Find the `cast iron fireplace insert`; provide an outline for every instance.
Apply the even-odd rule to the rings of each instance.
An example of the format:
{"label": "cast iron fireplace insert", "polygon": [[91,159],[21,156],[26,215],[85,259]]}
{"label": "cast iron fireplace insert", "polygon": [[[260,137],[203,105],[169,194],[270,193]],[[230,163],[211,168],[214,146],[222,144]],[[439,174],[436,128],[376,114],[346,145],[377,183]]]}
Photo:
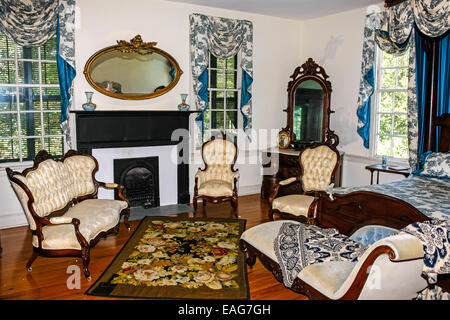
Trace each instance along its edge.
{"label": "cast iron fireplace insert", "polygon": [[[130,202],[130,207],[143,207],[147,208],[152,207],[157,207],[160,205],[159,192],[159,179],[158,156],[153,157],[114,159],[114,180],[115,182],[124,186],[123,194]],[[117,191],[115,191],[115,199],[118,199]]]}

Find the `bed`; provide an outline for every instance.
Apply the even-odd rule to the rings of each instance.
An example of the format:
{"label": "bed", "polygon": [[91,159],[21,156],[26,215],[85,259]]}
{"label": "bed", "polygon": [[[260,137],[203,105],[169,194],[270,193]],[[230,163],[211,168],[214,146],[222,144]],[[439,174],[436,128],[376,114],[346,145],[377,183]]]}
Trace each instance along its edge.
{"label": "bed", "polygon": [[[450,220],[450,178],[425,175],[423,171],[406,179],[386,184],[345,188],[334,188],[321,193],[318,214],[318,225],[325,228],[336,228],[341,233],[349,235],[363,226],[372,224],[381,225],[397,229],[401,229],[414,222],[423,222],[431,219]],[[440,127],[439,153],[448,153],[450,149],[450,114],[444,114],[436,119],[430,132],[437,132],[436,127]],[[450,275],[440,276],[439,284],[448,292],[450,291]],[[424,146],[424,150],[431,150],[436,140],[432,139],[430,144]]]}
{"label": "bed", "polygon": [[[348,188],[336,188],[321,192],[317,210],[317,225],[321,228],[334,228],[341,234],[351,237],[365,228],[373,228],[377,226],[399,230],[404,228],[415,222],[424,222],[434,219],[445,220],[450,218],[450,179],[439,178],[427,176],[412,176],[412,177],[388,184]],[[247,252],[247,262],[251,267],[258,258],[267,269],[272,272],[278,281],[283,282],[283,273],[277,258],[269,254],[273,249],[273,244],[269,239],[275,238],[276,228],[283,221],[271,221],[246,231],[248,235],[240,240],[241,249]],[[435,130],[436,125],[440,127],[440,134],[439,153],[444,154],[450,150],[450,114],[445,114],[434,121],[434,125],[430,132]],[[368,274],[363,266],[352,281],[346,294],[341,299],[355,299],[359,297],[368,279]],[[329,298],[316,290],[304,280],[297,277],[289,289],[317,299]],[[439,276],[437,285],[445,291],[450,292],[450,279],[447,274]],[[387,252],[370,252],[368,266]],[[435,140],[428,139],[432,142],[425,146],[424,150],[431,150]],[[402,283],[410,283],[406,281]]]}

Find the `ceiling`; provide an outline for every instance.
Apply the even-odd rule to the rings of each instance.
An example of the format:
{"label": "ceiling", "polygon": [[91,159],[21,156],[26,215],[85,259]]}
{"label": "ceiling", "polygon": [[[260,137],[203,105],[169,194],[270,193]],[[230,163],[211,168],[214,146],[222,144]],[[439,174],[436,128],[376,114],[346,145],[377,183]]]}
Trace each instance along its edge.
{"label": "ceiling", "polygon": [[273,16],[296,20],[301,20],[310,19],[333,14],[354,9],[365,7],[375,4],[380,4],[383,0],[167,0],[174,2],[179,2],[211,7],[234,10]]}

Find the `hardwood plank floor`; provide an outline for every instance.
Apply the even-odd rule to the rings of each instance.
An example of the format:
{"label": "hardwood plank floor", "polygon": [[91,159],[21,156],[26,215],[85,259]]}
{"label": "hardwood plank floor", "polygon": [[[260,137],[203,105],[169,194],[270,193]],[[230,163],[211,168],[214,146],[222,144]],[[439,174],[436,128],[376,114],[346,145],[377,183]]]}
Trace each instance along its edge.
{"label": "hardwood plank floor", "polygon": [[[1,240],[3,251],[0,255],[0,299],[18,299],[35,300],[44,299],[79,300],[110,299],[106,298],[89,296],[84,293],[104,271],[134,231],[140,221],[131,221],[132,228],[129,232],[121,222],[119,233],[99,242],[91,251],[90,269],[92,281],[87,281],[81,271],[81,289],[68,289],[67,281],[71,274],[67,274],[67,268],[72,265],[81,266],[81,258],[71,257],[58,257],[52,258],[38,257],[32,266],[33,270],[29,273],[25,267],[26,263],[31,255],[32,250],[31,241],[31,234],[28,227],[20,227],[0,230]],[[297,294],[286,288],[275,279],[272,273],[267,271],[258,260],[254,267],[248,270],[248,275],[250,290],[250,296],[252,300],[306,300],[305,296]],[[260,200],[259,194],[239,197],[238,213],[241,219],[247,219],[246,228],[254,226],[267,221],[267,204]],[[199,201],[198,217],[233,217],[230,203],[216,204],[208,204],[204,208]],[[187,213],[176,216],[189,216]]]}

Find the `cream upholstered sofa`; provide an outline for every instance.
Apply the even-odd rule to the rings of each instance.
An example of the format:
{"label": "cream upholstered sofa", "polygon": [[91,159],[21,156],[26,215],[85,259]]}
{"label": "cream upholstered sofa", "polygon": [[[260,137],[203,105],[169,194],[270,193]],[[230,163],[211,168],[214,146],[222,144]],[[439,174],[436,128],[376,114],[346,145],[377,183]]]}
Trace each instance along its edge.
{"label": "cream upholstered sofa", "polygon": [[[47,256],[70,255],[77,255],[82,257],[85,276],[90,279],[88,267],[90,259],[89,254],[90,248],[96,244],[100,238],[118,231],[121,216],[125,217],[124,222],[129,230],[129,204],[122,194],[123,187],[116,184],[110,184],[96,181],[95,174],[98,170],[98,164],[95,158],[72,150],[68,151],[60,160],[56,160],[43,149],[38,154],[34,160],[34,166],[20,173],[6,168],[8,178],[22,206],[32,232],[32,239],[33,253],[26,266],[31,272],[31,265],[39,254]],[[120,200],[97,199],[98,187],[118,188]]]}
{"label": "cream upholstered sofa", "polygon": [[[335,261],[312,264],[303,268],[298,274],[290,289],[294,291],[308,296],[313,299],[374,299],[379,300],[412,299],[417,297],[418,292],[427,287],[427,282],[422,276],[424,250],[421,241],[410,234],[400,233],[395,229],[376,225],[367,225],[357,230],[351,235],[350,239],[368,246],[357,262],[341,261]],[[247,230],[241,235],[240,248],[247,252],[247,261],[250,266],[254,264],[257,256],[265,267],[273,272],[278,281],[283,282],[282,272],[277,261],[274,245],[274,241],[282,225],[285,221],[279,220],[261,224]],[[301,223],[296,221],[290,221],[290,223]]]}
{"label": "cream upholstered sofa", "polygon": [[[335,147],[324,143],[312,145],[303,150],[299,156],[299,162],[302,174],[298,177],[292,177],[281,181],[276,185],[273,193],[269,198],[269,219],[274,221],[274,214],[277,213],[282,217],[310,223],[315,223],[318,198],[318,192],[322,191],[334,181],[335,172],[339,165],[340,157],[339,153]],[[279,189],[295,182],[301,182],[303,194],[294,194],[277,197]]]}
{"label": "cream upholstered sofa", "polygon": [[202,156],[205,167],[204,169],[199,168],[195,176],[195,181],[193,201],[194,210],[197,211],[197,203],[199,199],[203,199],[203,206],[207,200],[216,203],[226,201],[230,201],[236,215],[238,200],[237,185],[239,177],[238,169],[233,169],[237,158],[237,146],[232,142],[227,139],[225,135],[219,137],[214,136],[202,145]]}

